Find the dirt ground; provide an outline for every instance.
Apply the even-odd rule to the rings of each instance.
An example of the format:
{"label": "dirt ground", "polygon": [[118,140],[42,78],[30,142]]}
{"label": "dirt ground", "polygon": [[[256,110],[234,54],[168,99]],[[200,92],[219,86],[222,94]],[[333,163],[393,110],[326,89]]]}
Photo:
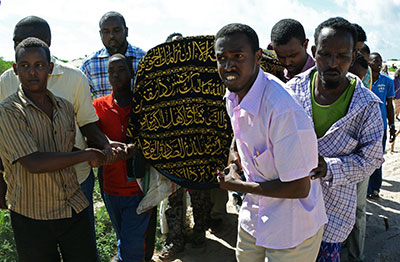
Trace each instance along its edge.
{"label": "dirt ground", "polygon": [[[400,262],[400,162],[400,135],[394,147],[394,152],[391,152],[389,143],[387,146],[387,152],[385,155],[385,162],[383,165],[383,182],[380,194],[382,198],[375,200],[367,200],[367,229],[365,243],[365,258],[364,262]],[[175,259],[170,261],[177,262],[235,262],[235,251],[237,228],[237,213],[230,198],[228,205],[228,216],[224,225],[223,233],[217,234],[213,234],[208,231],[206,235],[207,239],[206,247],[201,249],[195,249],[191,248],[190,244],[186,244],[184,252],[179,254]],[[347,261],[347,250],[344,246],[341,256],[341,261]],[[400,123],[396,122],[396,129],[400,131]],[[157,253],[152,260],[159,262]]]}

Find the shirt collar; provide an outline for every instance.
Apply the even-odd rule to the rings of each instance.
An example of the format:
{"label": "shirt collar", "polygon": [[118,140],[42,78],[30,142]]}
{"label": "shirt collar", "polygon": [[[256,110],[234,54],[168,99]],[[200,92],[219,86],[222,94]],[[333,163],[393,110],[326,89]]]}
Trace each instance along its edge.
{"label": "shirt collar", "polygon": [[51,59],[51,61],[54,65],[52,73],[49,75],[62,75],[64,72],[63,68],[60,65],[58,61],[55,57],[52,56]]}
{"label": "shirt collar", "polygon": [[[255,81],[247,93],[243,98],[239,105],[241,109],[242,109],[255,116],[258,115],[262,98],[262,94],[265,89],[265,80],[264,73],[259,67],[259,71]],[[238,98],[237,93],[231,92],[227,89],[226,93],[224,97],[231,101],[233,106],[234,107],[238,106]]]}
{"label": "shirt collar", "polygon": [[[100,51],[98,57],[102,58],[106,58],[111,57],[110,53],[108,51],[104,46]],[[128,46],[126,51],[125,56],[128,56],[132,47],[129,43],[128,41]]]}
{"label": "shirt collar", "polygon": [[[27,97],[22,88],[22,87],[21,83],[17,91],[17,94],[21,102],[24,106],[28,106],[29,105],[37,108],[37,106]],[[59,102],[58,98],[53,95],[49,90],[46,90],[46,93],[55,107],[59,108]]]}

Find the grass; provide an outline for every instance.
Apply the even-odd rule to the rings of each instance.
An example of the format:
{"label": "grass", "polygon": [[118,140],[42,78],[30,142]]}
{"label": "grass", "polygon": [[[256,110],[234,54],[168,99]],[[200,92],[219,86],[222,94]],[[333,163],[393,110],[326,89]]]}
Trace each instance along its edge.
{"label": "grass", "polygon": [[16,247],[13,235],[13,233],[11,225],[10,214],[8,210],[0,210],[0,261],[3,262],[14,262],[18,260],[17,252],[16,251]]}
{"label": "grass", "polygon": [[[106,209],[104,205],[95,210],[95,224],[98,250],[100,258],[102,262],[108,262],[117,252],[117,240]],[[18,261],[17,256],[16,248],[11,225],[9,210],[0,210],[0,262],[13,262]],[[159,217],[157,215],[156,243],[155,241],[155,252],[160,251],[164,244],[164,239],[161,233]],[[96,178],[96,180],[94,191],[94,202],[98,203],[102,201],[98,182]]]}

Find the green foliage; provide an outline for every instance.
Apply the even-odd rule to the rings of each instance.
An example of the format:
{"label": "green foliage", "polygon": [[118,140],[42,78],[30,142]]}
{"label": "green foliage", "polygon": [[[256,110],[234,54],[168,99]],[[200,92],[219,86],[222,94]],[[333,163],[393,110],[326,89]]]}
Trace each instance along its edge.
{"label": "green foliage", "polygon": [[10,214],[8,210],[0,210],[0,261],[3,262],[13,262],[18,260],[17,257],[16,247],[15,243],[12,229],[11,225]]}
{"label": "green foliage", "polygon": [[5,71],[8,69],[12,67],[13,62],[9,61],[6,61],[2,59],[4,58],[0,57],[0,75]]}
{"label": "green foliage", "polygon": [[97,247],[101,261],[110,261],[113,256],[117,253],[117,241],[110,219],[105,206],[103,206],[96,211],[95,215]]}

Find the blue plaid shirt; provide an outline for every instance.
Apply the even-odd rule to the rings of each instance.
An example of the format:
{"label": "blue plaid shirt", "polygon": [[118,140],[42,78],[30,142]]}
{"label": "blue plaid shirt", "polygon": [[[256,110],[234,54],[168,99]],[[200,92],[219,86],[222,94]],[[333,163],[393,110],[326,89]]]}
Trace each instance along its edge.
{"label": "blue plaid shirt", "polygon": [[[321,181],[328,220],[323,237],[323,241],[333,243],[343,242],[350,233],[354,225],[357,199],[356,190],[356,184],[368,178],[384,161],[382,151],[383,123],[379,107],[380,99],[362,85],[361,81],[357,79],[357,83],[347,114],[331,126],[324,136],[318,139],[318,151],[324,158],[328,166],[327,174]],[[312,108],[310,80],[310,73],[317,69],[314,67],[296,76],[287,83],[287,88],[292,90],[301,105],[312,120]],[[355,78],[355,76],[349,73],[347,78]]]}
{"label": "blue plaid shirt", "polygon": [[[107,65],[110,55],[106,48],[102,48],[102,49],[96,52],[89,56],[84,60],[80,69],[87,77],[89,81],[90,90],[94,99],[100,97],[105,96],[111,93],[112,89],[111,85],[108,80]],[[128,43],[128,47],[125,56],[130,58],[132,61],[134,73],[135,75],[137,70],[138,64],[140,60],[145,54],[143,50],[137,47],[133,46]]]}

